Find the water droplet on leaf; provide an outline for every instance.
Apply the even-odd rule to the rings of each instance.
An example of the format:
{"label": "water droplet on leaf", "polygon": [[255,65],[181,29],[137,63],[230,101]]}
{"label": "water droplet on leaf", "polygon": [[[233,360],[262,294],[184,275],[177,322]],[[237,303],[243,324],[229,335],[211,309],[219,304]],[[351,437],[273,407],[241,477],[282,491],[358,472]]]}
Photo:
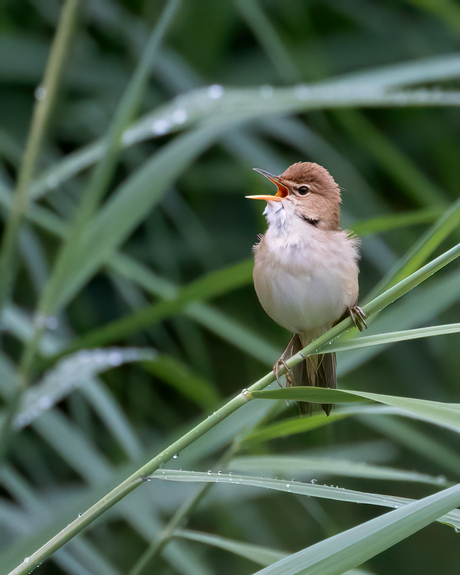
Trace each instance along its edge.
{"label": "water droplet on leaf", "polygon": [[165,119],[158,119],[153,122],[151,128],[153,133],[157,135],[162,135],[168,132],[170,128],[170,123]]}
{"label": "water droplet on leaf", "polygon": [[223,86],[219,85],[211,85],[208,89],[207,94],[208,92],[208,97],[211,99],[217,99],[221,98],[224,92]]}
{"label": "water droplet on leaf", "polygon": [[36,100],[39,101],[43,101],[47,96],[47,90],[46,88],[42,86],[38,86],[35,91],[34,94]]}

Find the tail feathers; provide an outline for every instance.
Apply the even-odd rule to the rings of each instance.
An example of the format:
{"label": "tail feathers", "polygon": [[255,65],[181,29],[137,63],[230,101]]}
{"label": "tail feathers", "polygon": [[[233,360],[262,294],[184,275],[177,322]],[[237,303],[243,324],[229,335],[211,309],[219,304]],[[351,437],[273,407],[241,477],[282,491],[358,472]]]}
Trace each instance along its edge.
{"label": "tail feathers", "polygon": [[[292,368],[292,381],[289,385],[296,386],[300,385],[307,386],[330,388],[336,388],[337,381],[336,376],[336,356],[334,352],[328,354],[316,355],[307,357],[304,362],[298,364]],[[297,402],[300,415],[307,414],[312,415],[312,404],[307,402]],[[295,336],[292,346],[292,356],[304,347],[299,336]],[[332,404],[322,404],[323,409],[328,416],[331,412]]]}

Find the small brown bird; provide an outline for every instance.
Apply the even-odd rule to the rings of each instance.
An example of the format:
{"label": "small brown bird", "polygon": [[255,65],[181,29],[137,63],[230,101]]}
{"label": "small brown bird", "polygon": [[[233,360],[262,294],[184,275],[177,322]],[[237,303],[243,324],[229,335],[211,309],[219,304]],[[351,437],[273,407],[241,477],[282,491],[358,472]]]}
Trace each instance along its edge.
{"label": "small brown bird", "polygon": [[[277,380],[281,364],[286,368],[286,386],[303,385],[336,388],[336,358],[334,353],[310,356],[291,370],[286,366],[285,361],[329,329],[349,312],[356,326],[361,330],[366,326],[364,312],[357,306],[358,296],[358,254],[359,239],[351,236],[339,227],[341,195],[339,187],[328,171],[317,163],[299,162],[292,165],[280,176],[275,176],[263,170],[255,169],[278,187],[276,195],[246,196],[251,199],[258,199],[268,201],[264,213],[268,223],[268,229],[255,246],[254,285],[259,300],[266,313],[276,322],[290,331],[293,335],[286,349],[274,367]],[[311,413],[311,403],[299,402],[299,413]],[[324,411],[329,415],[332,405],[322,404]]]}

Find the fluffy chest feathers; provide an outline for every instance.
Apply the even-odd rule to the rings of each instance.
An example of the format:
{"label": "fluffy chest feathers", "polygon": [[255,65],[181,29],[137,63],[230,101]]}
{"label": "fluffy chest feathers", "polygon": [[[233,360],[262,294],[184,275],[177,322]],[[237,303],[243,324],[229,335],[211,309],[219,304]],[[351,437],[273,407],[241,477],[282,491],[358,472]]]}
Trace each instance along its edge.
{"label": "fluffy chest feathers", "polygon": [[335,321],[339,319],[348,307],[356,304],[358,293],[357,240],[348,237],[345,231],[326,231],[304,220],[294,213],[285,202],[268,202],[265,212],[269,225],[269,229],[255,248],[254,285],[262,307],[273,320],[293,333],[318,334],[328,329]]}

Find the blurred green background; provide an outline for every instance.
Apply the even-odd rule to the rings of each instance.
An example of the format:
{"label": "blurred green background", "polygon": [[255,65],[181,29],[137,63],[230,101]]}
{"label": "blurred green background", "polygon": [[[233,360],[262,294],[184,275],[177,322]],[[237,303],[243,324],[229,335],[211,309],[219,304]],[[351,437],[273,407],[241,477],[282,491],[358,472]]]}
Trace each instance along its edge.
{"label": "blurred green background", "polygon": [[[253,166],[278,174],[296,160],[322,163],[343,188],[342,225],[362,236],[360,291],[362,300],[460,194],[460,115],[457,107],[370,107],[286,113],[251,114],[230,124],[192,161],[180,165],[180,147],[171,161],[181,167],[163,191],[161,168],[149,185],[158,197],[110,254],[52,317],[37,317],[35,308],[55,263],[60,243],[58,227],[71,223],[97,157],[92,144],[104,136],[164,3],[93,0],[82,5],[34,179],[37,192],[30,211],[39,216],[25,218],[19,239],[17,280],[2,325],[1,392],[6,402],[25,342],[39,321],[47,328],[29,382],[48,384],[33,405],[30,421],[18,422],[1,471],[0,560],[9,569],[124,477],[231,396],[267,373],[284,348],[290,335],[264,315],[251,285],[251,247],[265,228],[261,204],[244,200],[245,194],[265,193],[268,184],[252,170]],[[104,201],[159,154],[214,113],[214,101],[225,100],[229,88],[256,89],[253,107],[262,109],[276,88],[343,76],[345,84],[354,74],[407,63],[406,74],[427,62],[439,67],[443,88],[458,89],[460,72],[442,75],[443,66],[460,61],[460,8],[455,2],[433,0],[400,2],[268,0],[182,2],[152,67],[138,112],[145,134],[137,139],[128,135]],[[215,485],[189,520],[191,528],[291,553],[376,516],[380,509],[255,490]],[[459,436],[420,422],[386,415],[351,417],[311,431],[248,447],[245,454],[314,454],[388,465],[454,479],[460,474]],[[6,218],[37,95],[60,14],[61,2],[50,0],[3,2],[0,20],[0,182],[2,222]],[[143,486],[39,569],[38,573],[127,573],[178,506],[195,488],[162,483]],[[339,387],[442,401],[460,402],[458,334],[339,354]],[[386,310],[369,333],[460,321],[458,265],[454,264]],[[450,574],[458,560],[458,537],[451,528],[435,524],[372,560],[365,567],[372,573]],[[146,573],[251,573],[258,568],[253,562],[202,544],[177,539]],[[296,416],[295,406],[281,404],[238,415],[167,466],[204,471],[213,466],[233,435],[266,415],[267,420]],[[427,485],[333,476],[323,480],[351,489],[419,498],[433,491]],[[207,276],[183,304],[150,322],[143,314],[148,305],[177,296],[177,288]],[[57,365],[53,355],[71,348],[113,346],[97,357],[76,352],[50,382],[42,379],[44,371]],[[458,228],[435,249],[435,256],[458,241]],[[111,322],[134,316],[133,326],[111,331]],[[86,249],[88,256],[100,248],[96,233]],[[414,84],[428,89],[439,84],[435,79]],[[224,108],[231,117],[237,97]],[[174,171],[165,159],[164,173]],[[109,325],[104,338],[98,329]]]}

